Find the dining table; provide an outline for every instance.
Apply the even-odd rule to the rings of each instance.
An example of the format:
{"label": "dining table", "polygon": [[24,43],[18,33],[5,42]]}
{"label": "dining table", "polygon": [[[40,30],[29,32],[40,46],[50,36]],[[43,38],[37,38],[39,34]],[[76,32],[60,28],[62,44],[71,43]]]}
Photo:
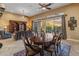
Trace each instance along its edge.
{"label": "dining table", "polygon": [[[53,35],[48,33],[49,34],[47,34],[43,37],[39,37],[37,36],[33,39],[31,40],[33,41],[35,45],[37,45],[41,47],[41,50],[40,55],[43,56],[44,56],[44,50],[52,44]],[[45,49],[45,47],[46,47],[46,48]]]}

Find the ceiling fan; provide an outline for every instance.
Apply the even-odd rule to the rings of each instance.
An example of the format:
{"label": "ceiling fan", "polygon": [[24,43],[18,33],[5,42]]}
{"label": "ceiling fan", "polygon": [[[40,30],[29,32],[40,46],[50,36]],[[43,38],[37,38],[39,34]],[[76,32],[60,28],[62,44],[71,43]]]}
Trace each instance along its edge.
{"label": "ceiling fan", "polygon": [[46,9],[50,10],[52,8],[48,7],[53,4],[51,3],[40,3],[38,4],[42,7],[41,8],[45,10]]}

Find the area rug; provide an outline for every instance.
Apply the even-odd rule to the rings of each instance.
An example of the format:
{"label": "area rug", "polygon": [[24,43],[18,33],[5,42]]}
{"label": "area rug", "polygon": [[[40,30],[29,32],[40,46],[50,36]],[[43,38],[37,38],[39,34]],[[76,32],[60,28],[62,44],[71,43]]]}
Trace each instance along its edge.
{"label": "area rug", "polygon": [[[61,43],[61,50],[59,50],[58,56],[69,56],[71,47],[69,44],[65,43]],[[21,50],[23,51],[20,51],[14,54],[14,56],[25,56],[25,50]],[[44,54],[44,56],[50,56],[50,54],[45,51]],[[36,56],[40,56],[40,54],[36,54],[38,55],[34,55]],[[54,53],[53,56],[55,56]]]}

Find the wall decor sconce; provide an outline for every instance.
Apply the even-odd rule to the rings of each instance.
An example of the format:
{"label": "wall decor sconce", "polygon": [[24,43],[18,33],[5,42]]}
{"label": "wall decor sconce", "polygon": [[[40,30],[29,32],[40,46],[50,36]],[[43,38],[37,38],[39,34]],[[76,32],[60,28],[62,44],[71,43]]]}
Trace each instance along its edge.
{"label": "wall decor sconce", "polygon": [[68,22],[68,27],[70,27],[70,30],[74,30],[75,28],[76,26],[77,28],[77,20],[75,20],[75,17],[70,17],[70,20]]}

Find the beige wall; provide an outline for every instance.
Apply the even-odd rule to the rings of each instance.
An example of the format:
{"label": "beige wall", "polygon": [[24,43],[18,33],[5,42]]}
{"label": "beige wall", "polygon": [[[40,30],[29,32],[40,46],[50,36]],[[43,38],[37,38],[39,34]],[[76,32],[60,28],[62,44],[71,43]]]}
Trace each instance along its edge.
{"label": "beige wall", "polygon": [[32,22],[33,18],[29,17],[29,19],[27,21],[27,27],[31,29],[32,29]]}
{"label": "beige wall", "polygon": [[[50,15],[54,15],[60,13],[64,13],[68,16],[65,17],[66,23],[66,28],[67,34],[67,38],[76,39],[78,39],[79,41],[79,4],[72,4],[59,8],[55,9],[44,13],[33,16],[33,20],[34,19],[38,17],[39,18],[40,17],[44,17]],[[77,26],[74,31],[70,30],[70,28],[68,26],[68,20],[70,20],[70,16],[71,17],[74,16],[77,21]]]}
{"label": "beige wall", "polygon": [[3,12],[5,13],[1,16],[3,17],[0,17],[0,28],[4,28],[8,26],[9,24],[9,20],[22,21],[27,21],[28,19],[28,18],[21,15],[14,14],[9,12]]}

